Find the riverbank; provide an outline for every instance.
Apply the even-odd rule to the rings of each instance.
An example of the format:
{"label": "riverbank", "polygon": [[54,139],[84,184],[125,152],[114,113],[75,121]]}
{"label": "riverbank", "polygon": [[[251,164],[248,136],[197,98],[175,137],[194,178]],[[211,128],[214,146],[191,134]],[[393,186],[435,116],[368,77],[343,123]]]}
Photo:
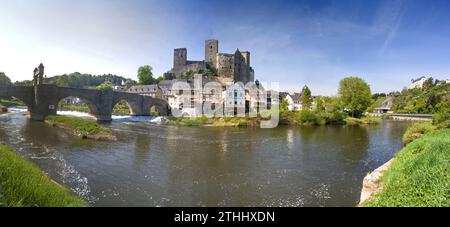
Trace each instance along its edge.
{"label": "riverbank", "polygon": [[27,207],[31,206],[46,207],[83,207],[88,205],[86,202],[76,196],[65,187],[53,181],[37,167],[27,161],[10,149],[0,144],[0,206]]}
{"label": "riverbank", "polygon": [[73,134],[83,139],[101,140],[110,141],[115,141],[118,139],[113,135],[111,130],[100,125],[96,122],[94,120],[83,118],[71,116],[48,116],[45,122],[55,127],[61,128],[69,131]]}
{"label": "riverbank", "polygon": [[[386,168],[381,168],[366,177],[366,179],[373,178],[367,181],[375,182],[371,195],[361,196],[368,198],[365,202],[362,198],[361,206],[416,206],[450,206],[450,193],[448,190],[450,187],[450,169],[448,161],[450,158],[450,129],[442,129],[427,133],[410,143],[398,153]],[[371,188],[365,184],[363,188]],[[368,193],[363,190],[363,194]]]}
{"label": "riverbank", "polygon": [[[251,118],[247,117],[212,117],[214,118],[202,117],[193,118],[185,117],[178,118],[173,118],[167,122],[168,125],[177,126],[189,126],[222,127],[260,127],[260,122],[264,120],[263,118],[259,117],[255,117]],[[345,118],[330,118],[326,119],[318,117],[312,113],[308,114],[304,114],[299,117],[294,117],[280,116],[279,125],[301,126],[310,125],[365,125],[376,124],[380,123],[382,119],[374,117],[353,118],[349,117]]]}

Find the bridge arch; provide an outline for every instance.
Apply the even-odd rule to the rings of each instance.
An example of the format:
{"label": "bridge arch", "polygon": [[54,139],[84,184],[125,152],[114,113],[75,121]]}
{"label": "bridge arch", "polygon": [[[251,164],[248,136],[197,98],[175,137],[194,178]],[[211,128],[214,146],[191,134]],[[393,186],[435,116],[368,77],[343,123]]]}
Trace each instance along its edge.
{"label": "bridge arch", "polygon": [[169,113],[168,103],[165,100],[152,98],[153,97],[148,97],[145,101],[144,99],[143,111],[148,114],[156,112],[157,114],[161,116],[167,116]]}
{"label": "bridge arch", "polygon": [[[87,106],[89,110],[89,113],[94,115],[99,112],[99,110],[97,106],[91,101],[88,99],[82,97],[74,96],[76,95],[71,95],[69,96],[63,97],[59,97],[56,103],[56,109],[58,109],[61,103],[64,99],[71,98],[77,98],[81,100]],[[72,105],[74,104],[67,103],[64,105]]]}
{"label": "bridge arch", "polygon": [[0,86],[0,98],[10,99],[11,98],[15,98],[21,101],[27,106],[28,110],[32,110],[31,109],[33,105],[33,100],[34,90],[30,87],[10,86]]}

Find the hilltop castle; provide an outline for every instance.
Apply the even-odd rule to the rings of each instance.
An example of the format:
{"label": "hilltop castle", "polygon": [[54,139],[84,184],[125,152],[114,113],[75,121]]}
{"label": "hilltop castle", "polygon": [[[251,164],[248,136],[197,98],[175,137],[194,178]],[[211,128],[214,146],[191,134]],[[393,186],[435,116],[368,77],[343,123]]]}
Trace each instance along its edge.
{"label": "hilltop castle", "polygon": [[188,74],[197,73],[211,73],[217,76],[217,79],[224,84],[235,82],[241,82],[245,83],[254,81],[254,71],[250,65],[250,52],[246,51],[240,51],[237,49],[234,54],[219,53],[219,41],[212,39],[205,41],[205,59],[202,61],[193,61],[187,60],[187,48],[179,48],[174,50],[174,57],[173,68],[168,72],[164,74],[166,80],[187,78]]}

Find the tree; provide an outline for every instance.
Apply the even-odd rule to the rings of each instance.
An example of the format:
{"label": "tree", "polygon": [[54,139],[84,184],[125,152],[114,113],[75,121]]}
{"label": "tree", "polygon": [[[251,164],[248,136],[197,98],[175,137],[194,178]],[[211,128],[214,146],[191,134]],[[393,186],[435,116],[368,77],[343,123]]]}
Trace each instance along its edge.
{"label": "tree", "polygon": [[12,85],[12,83],[9,77],[7,77],[5,73],[1,72],[0,73],[0,86],[1,86],[4,85],[2,86],[8,85],[6,86]]}
{"label": "tree", "polygon": [[139,67],[138,72],[137,79],[138,77],[138,83],[141,85],[146,85],[151,84],[155,82],[155,80],[153,77],[152,71],[152,67],[148,65],[143,66]]}
{"label": "tree", "polygon": [[312,102],[311,92],[309,88],[305,85],[303,89],[301,98],[302,104],[302,109],[305,110],[309,110],[311,108]]}
{"label": "tree", "polygon": [[338,95],[339,93],[339,98],[344,108],[349,112],[352,117],[360,117],[365,110],[370,106],[371,102],[371,92],[370,87],[363,79],[356,77],[347,77],[340,81],[339,86]]}

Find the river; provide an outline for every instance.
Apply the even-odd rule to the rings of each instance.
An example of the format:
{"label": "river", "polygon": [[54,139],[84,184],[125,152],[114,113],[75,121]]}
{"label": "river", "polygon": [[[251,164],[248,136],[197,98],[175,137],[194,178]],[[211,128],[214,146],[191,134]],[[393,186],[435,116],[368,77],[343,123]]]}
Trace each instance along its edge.
{"label": "river", "polygon": [[401,138],[409,123],[385,121],[378,125],[366,126],[342,126],[280,127],[273,129],[247,128],[179,127],[154,124],[147,122],[152,118],[127,118],[115,117],[112,123],[105,126],[111,128],[118,138],[118,142],[103,142],[82,140],[74,137],[60,129],[53,128],[41,122],[32,122],[28,120],[24,111],[12,109],[11,113],[0,115],[0,142],[11,147],[38,166],[56,181],[68,185],[73,191],[87,200],[93,206],[354,206],[358,203],[363,179],[365,175],[390,159],[402,146]]}

